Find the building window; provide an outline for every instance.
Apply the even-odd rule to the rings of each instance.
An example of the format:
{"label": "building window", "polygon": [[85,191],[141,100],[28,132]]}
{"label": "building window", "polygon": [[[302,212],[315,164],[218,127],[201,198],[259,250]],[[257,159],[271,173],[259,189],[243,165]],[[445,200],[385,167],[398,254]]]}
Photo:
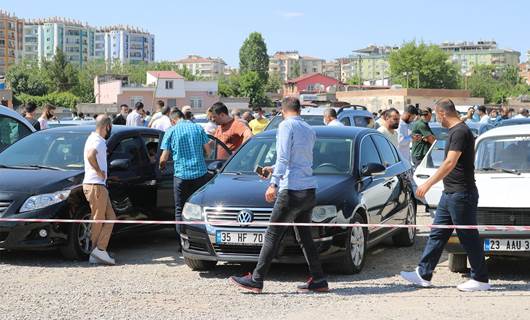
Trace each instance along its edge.
{"label": "building window", "polygon": [[165,83],[165,89],[168,89],[169,90],[173,89],[173,81],[171,80],[166,80]]}
{"label": "building window", "polygon": [[129,105],[134,106],[136,106],[134,105],[138,102],[142,102],[142,103],[144,102],[144,98],[141,96],[132,96],[131,99],[131,104]]}
{"label": "building window", "polygon": [[388,99],[388,105],[392,105],[392,101],[393,103],[392,99]]}
{"label": "building window", "polygon": [[193,97],[191,98],[190,99],[190,106],[195,109],[195,108],[199,109],[202,108],[203,104],[202,102],[203,102],[201,97]]}

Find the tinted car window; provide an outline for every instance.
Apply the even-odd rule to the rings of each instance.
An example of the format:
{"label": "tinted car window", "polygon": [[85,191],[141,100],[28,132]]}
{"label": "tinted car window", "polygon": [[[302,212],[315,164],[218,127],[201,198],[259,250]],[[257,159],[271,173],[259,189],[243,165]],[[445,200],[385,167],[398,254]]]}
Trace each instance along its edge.
{"label": "tinted car window", "polygon": [[6,116],[0,115],[0,152],[6,148],[17,141],[32,133],[25,125],[18,121],[12,118]]}
{"label": "tinted car window", "polygon": [[375,128],[375,123],[374,119],[370,117],[361,116],[357,116],[355,117],[354,118],[355,126],[358,127],[364,127],[371,128]]}
{"label": "tinted car window", "polygon": [[47,131],[46,133],[38,133],[32,134],[14,144],[10,147],[0,154],[0,164],[17,166],[32,165],[52,166],[63,169],[81,169],[84,167],[83,154],[85,142],[89,133],[56,133]]}
{"label": "tinted car window", "polygon": [[340,122],[346,126],[351,126],[351,122],[349,117],[345,117],[341,119],[340,118]]}
{"label": "tinted car window", "polygon": [[130,164],[134,166],[139,165],[145,160],[145,155],[142,151],[142,142],[137,138],[133,137],[131,138],[126,138],[119,143],[114,149],[110,157],[110,161],[117,159],[130,159]]}
{"label": "tinted car window", "polygon": [[381,163],[381,159],[380,158],[377,150],[370,136],[366,136],[362,141],[360,151],[360,169],[364,168],[367,164],[372,163]]}
{"label": "tinted car window", "polygon": [[387,139],[382,136],[378,135],[371,135],[374,140],[378,149],[383,160],[383,164],[386,166],[390,166],[398,162],[393,151],[393,147],[390,144]]}
{"label": "tinted car window", "polygon": [[[323,126],[324,124],[322,115],[302,115],[303,120],[307,122],[309,125],[314,126]],[[279,125],[283,120],[283,118],[280,114],[280,116],[275,116],[271,121],[267,127],[266,129],[269,130],[277,129]]]}

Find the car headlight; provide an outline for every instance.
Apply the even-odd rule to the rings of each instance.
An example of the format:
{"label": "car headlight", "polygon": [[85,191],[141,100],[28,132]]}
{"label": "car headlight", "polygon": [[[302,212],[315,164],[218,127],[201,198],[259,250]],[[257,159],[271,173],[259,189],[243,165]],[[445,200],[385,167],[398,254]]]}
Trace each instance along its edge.
{"label": "car headlight", "polygon": [[61,202],[67,199],[71,191],[72,190],[64,190],[53,193],[36,195],[29,197],[24,203],[19,211],[21,213],[41,209]]}
{"label": "car headlight", "polygon": [[189,203],[185,203],[182,213],[183,220],[201,220],[203,219],[201,206],[195,204]]}
{"label": "car headlight", "polygon": [[330,218],[336,217],[337,213],[337,210],[335,206],[334,206],[328,205],[330,206],[318,206],[313,209],[312,214],[312,221],[315,222],[322,222],[327,219]]}

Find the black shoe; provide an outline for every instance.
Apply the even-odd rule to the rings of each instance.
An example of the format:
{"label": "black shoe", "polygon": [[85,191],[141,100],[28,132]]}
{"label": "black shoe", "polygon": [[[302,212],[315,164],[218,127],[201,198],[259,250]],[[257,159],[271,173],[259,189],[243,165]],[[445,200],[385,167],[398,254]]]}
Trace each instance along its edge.
{"label": "black shoe", "polygon": [[263,281],[256,281],[252,278],[252,274],[248,272],[248,274],[242,277],[232,276],[229,279],[232,283],[246,290],[248,290],[255,293],[261,293],[263,288]]}
{"label": "black shoe", "polygon": [[324,279],[319,280],[315,281],[313,278],[309,278],[309,280],[305,283],[301,285],[298,285],[297,288],[299,292],[328,292],[329,290],[328,284],[326,280]]}

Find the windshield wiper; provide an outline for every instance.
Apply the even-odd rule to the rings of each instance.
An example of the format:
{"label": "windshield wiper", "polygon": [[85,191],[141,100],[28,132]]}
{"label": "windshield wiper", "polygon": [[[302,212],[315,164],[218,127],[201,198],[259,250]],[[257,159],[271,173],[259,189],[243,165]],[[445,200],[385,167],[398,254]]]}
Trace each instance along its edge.
{"label": "windshield wiper", "polygon": [[46,169],[58,171],[63,171],[63,169],[57,167],[42,165],[32,164],[34,165],[27,165],[27,167],[42,169]]}
{"label": "windshield wiper", "polygon": [[478,170],[485,171],[500,171],[506,173],[508,173],[516,175],[520,175],[521,173],[519,170],[515,169],[497,168],[487,167],[485,168],[481,168]]}
{"label": "windshield wiper", "polygon": [[223,174],[227,174],[238,175],[243,175],[243,173],[238,171],[234,172],[223,172]]}
{"label": "windshield wiper", "polygon": [[24,169],[28,170],[26,169],[34,170],[34,168],[29,168],[26,166],[12,165],[8,165],[0,164],[0,168],[11,169]]}

